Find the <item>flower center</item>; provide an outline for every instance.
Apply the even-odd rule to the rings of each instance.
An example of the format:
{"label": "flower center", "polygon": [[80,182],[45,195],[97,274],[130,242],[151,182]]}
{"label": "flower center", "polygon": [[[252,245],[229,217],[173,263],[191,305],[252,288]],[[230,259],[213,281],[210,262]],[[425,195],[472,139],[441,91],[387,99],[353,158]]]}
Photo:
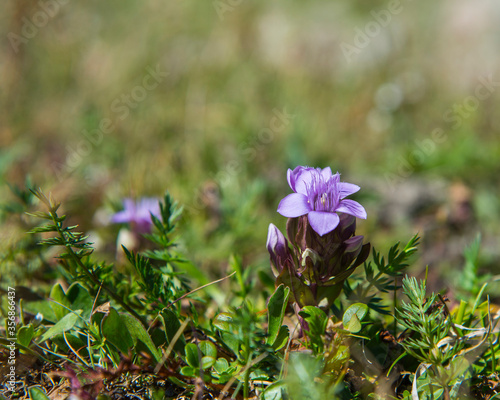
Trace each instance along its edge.
{"label": "flower center", "polygon": [[329,179],[325,181],[322,175],[318,174],[318,175],[313,176],[307,188],[308,201],[315,211],[334,212],[338,206],[340,199],[340,195],[338,187],[338,183],[339,179],[335,176],[333,176]]}
{"label": "flower center", "polygon": [[326,202],[328,197],[326,193],[323,193],[321,197],[321,202],[323,207],[325,207]]}

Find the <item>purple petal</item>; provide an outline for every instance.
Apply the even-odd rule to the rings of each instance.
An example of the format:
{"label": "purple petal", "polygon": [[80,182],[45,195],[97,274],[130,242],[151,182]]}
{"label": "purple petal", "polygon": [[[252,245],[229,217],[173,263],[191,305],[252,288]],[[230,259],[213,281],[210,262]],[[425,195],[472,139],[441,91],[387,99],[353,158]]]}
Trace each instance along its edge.
{"label": "purple petal", "polygon": [[275,225],[271,223],[269,226],[266,246],[269,252],[272,253],[277,244],[279,239],[279,235],[280,231],[279,230]]}
{"label": "purple petal", "polygon": [[290,169],[288,169],[287,174],[287,180],[291,188],[295,193],[295,172]]}
{"label": "purple petal", "polygon": [[345,251],[355,253],[359,252],[362,246],[364,238],[365,237],[361,235],[357,235],[350,238],[344,241],[344,243],[346,247]]}
{"label": "purple petal", "polygon": [[326,181],[328,181],[332,175],[332,171],[330,167],[327,167],[322,170],[321,169],[321,174],[325,180]]}
{"label": "purple petal", "polygon": [[277,211],[282,215],[289,218],[293,218],[301,216],[306,214],[311,211],[311,206],[309,205],[307,197],[305,195],[297,193],[292,193],[281,200]]}
{"label": "purple petal", "polygon": [[129,210],[124,210],[119,212],[118,212],[111,217],[110,221],[114,223],[125,223],[130,222],[133,217]]}
{"label": "purple petal", "polygon": [[341,212],[349,214],[354,216],[358,218],[364,219],[368,218],[365,209],[358,202],[348,199],[343,199],[340,203],[336,210],[337,212]]}
{"label": "purple petal", "polygon": [[312,169],[304,169],[295,175],[295,192],[300,194],[307,195],[307,189],[311,184],[314,175],[318,173],[316,170]]}
{"label": "purple petal", "polygon": [[341,199],[342,199],[360,190],[360,187],[354,184],[344,182],[340,182],[339,184],[339,188]]}
{"label": "purple petal", "polygon": [[124,209],[132,213],[136,212],[135,211],[135,207],[136,207],[134,200],[133,200],[129,198],[125,198],[123,201],[123,203]]}
{"label": "purple petal", "polygon": [[151,214],[158,218],[162,217],[161,216],[159,204],[157,199],[153,198],[144,198],[138,203],[137,207],[137,211],[136,213],[138,218],[145,219],[151,221]]}
{"label": "purple petal", "polygon": [[336,213],[323,212],[317,211],[311,211],[308,215],[308,219],[309,223],[313,229],[315,231],[321,236],[330,232],[338,226],[340,218]]}
{"label": "purple petal", "polygon": [[270,224],[269,227],[267,241],[266,245],[268,250],[270,254],[271,260],[275,265],[280,270],[279,260],[285,260],[288,255],[288,245],[286,240],[284,236],[278,228],[274,224]]}

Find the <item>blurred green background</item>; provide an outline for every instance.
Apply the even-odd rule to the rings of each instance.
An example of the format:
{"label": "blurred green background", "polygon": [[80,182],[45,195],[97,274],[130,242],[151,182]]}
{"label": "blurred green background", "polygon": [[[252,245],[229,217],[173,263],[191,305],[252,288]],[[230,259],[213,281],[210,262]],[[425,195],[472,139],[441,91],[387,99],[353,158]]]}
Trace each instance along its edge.
{"label": "blurred green background", "polygon": [[[499,104],[500,5],[493,0],[463,1],[275,1],[251,0],[177,1],[132,1],[6,0],[0,18],[1,47],[0,62],[0,173],[2,199],[11,198],[6,183],[23,185],[26,177],[64,203],[64,208],[83,229],[91,231],[101,253],[113,258],[115,253],[101,243],[114,242],[118,228],[105,225],[110,214],[119,208],[122,197],[160,196],[167,189],[185,208],[181,231],[188,256],[211,276],[224,275],[229,254],[240,253],[249,267],[268,269],[265,241],[270,221],[284,229],[286,219],[275,212],[279,201],[290,192],[285,171],[298,165],[327,166],[342,173],[343,180],[363,186],[355,198],[367,208],[369,219],[360,222],[357,229],[379,248],[384,249],[395,239],[405,241],[418,231],[423,235],[423,250],[417,273],[428,263],[446,281],[461,264],[462,247],[482,231],[484,268],[492,272],[498,256],[500,211],[498,178],[500,170]],[[5,215],[1,239],[3,248],[14,245],[18,237]]]}

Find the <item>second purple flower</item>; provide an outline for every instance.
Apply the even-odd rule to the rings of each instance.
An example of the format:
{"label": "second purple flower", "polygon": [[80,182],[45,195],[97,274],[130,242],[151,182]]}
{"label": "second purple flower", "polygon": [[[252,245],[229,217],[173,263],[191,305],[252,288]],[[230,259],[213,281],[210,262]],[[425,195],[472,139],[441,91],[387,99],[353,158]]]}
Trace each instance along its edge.
{"label": "second purple flower", "polygon": [[111,217],[111,222],[116,223],[127,223],[131,224],[132,229],[138,233],[150,233],[153,225],[151,214],[158,218],[161,218],[160,207],[157,198],[143,198],[137,201],[135,201],[129,198],[123,199],[124,210],[116,213]]}

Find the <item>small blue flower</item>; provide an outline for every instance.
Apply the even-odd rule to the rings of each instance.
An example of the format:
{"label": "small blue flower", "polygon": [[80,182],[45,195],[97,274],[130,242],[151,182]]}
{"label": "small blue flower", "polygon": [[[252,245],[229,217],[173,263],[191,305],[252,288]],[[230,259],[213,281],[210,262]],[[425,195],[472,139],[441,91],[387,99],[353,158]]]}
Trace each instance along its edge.
{"label": "small blue flower", "polygon": [[350,183],[340,182],[340,173],[333,174],[329,167],[324,169],[298,166],[293,171],[289,169],[287,175],[288,182],[291,188],[295,192],[282,199],[278,208],[278,212],[285,217],[292,218],[307,215],[310,226],[321,236],[330,232],[338,226],[340,220],[337,213],[346,213],[358,218],[366,219],[367,215],[365,210],[358,202],[344,198],[358,191],[360,187]]}

